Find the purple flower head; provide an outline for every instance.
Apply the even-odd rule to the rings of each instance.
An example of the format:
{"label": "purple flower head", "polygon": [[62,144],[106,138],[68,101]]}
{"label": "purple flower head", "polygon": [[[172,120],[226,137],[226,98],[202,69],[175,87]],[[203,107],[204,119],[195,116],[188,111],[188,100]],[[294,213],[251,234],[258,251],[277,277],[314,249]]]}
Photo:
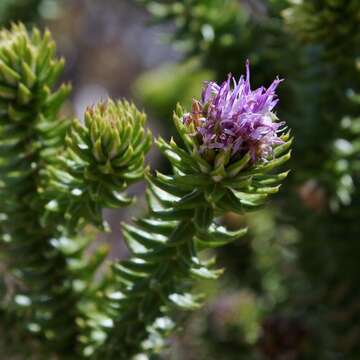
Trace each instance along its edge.
{"label": "purple flower head", "polygon": [[242,75],[237,83],[230,73],[227,80],[220,85],[213,82],[206,82],[202,92],[201,101],[193,100],[192,112],[184,115],[183,120],[184,124],[188,126],[194,125],[195,133],[200,145],[200,151],[206,158],[210,159],[221,150],[229,151],[232,159],[236,159],[249,152],[253,163],[260,161],[265,161],[273,156],[273,147],[283,143],[279,135],[283,123],[277,121],[276,115],[272,112],[278,101],[275,91],[282,79],[276,78],[268,89],[261,87],[255,90],[251,90],[250,83],[250,74],[249,61],[246,65],[246,79]]}

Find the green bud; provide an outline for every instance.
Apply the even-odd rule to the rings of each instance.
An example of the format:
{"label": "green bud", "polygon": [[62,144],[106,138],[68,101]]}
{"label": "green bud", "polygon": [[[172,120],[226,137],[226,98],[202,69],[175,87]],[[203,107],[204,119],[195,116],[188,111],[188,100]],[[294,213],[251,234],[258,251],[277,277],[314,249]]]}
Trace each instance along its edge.
{"label": "green bud", "polygon": [[[59,204],[67,204],[67,209],[61,208],[57,209],[57,213],[72,213],[75,209],[80,222],[81,217],[101,227],[103,223],[101,211],[104,207],[112,208],[129,205],[132,200],[122,193],[128,185],[143,178],[145,167],[144,158],[151,146],[152,138],[150,131],[145,129],[146,116],[136,108],[134,104],[123,101],[116,102],[109,100],[87,108],[85,112],[83,123],[76,119],[71,125],[66,138],[67,147],[56,168],[63,168],[62,172],[48,171],[49,188],[58,188],[58,198],[56,199]],[[69,174],[65,179],[63,173]]]}
{"label": "green bud", "polygon": [[[85,122],[82,128],[82,132],[87,139],[85,141],[90,148],[81,151],[90,151],[93,156],[93,160],[92,167],[96,166],[101,173],[106,165],[106,174],[111,168],[112,175],[119,179],[130,172],[137,173],[140,167],[145,167],[139,163],[134,169],[132,165],[137,164],[139,159],[143,159],[151,144],[151,136],[150,132],[143,129],[146,119],[145,114],[138,111],[134,105],[124,101],[115,102],[109,100],[106,102],[102,102],[93,107],[88,107],[85,113]],[[71,132],[78,132],[74,128]],[[77,148],[76,141],[74,141],[75,148]]]}

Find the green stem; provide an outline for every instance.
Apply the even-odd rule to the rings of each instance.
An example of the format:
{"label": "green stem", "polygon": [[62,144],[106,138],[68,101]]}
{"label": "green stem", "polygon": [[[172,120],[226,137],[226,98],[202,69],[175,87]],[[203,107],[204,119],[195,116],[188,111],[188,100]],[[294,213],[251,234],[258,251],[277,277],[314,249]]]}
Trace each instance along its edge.
{"label": "green stem", "polygon": [[124,311],[120,310],[120,316],[115,322],[113,330],[99,352],[97,358],[106,359],[114,358],[127,360],[143,351],[142,344],[149,336],[149,327],[159,318],[165,315],[164,309],[169,310],[170,301],[169,299],[172,294],[178,294],[191,289],[191,275],[188,267],[196,250],[195,239],[197,229],[209,227],[212,219],[212,210],[205,206],[195,209],[190,217],[181,221],[174,229],[166,242],[159,251],[168,251],[167,259],[160,259],[151,274],[142,280],[135,283],[131,290],[126,291],[126,296],[130,302],[124,307]]}

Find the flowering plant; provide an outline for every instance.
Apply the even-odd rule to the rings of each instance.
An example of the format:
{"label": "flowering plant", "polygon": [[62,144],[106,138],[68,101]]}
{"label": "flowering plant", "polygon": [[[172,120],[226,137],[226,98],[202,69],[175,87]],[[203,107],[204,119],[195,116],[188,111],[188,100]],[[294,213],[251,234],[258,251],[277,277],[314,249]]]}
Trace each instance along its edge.
{"label": "flowering plant", "polygon": [[[216,217],[230,211],[240,213],[263,204],[269,195],[278,191],[281,182],[288,172],[276,173],[272,171],[289,159],[291,140],[272,111],[277,102],[275,90],[281,80],[276,79],[268,89],[251,90],[249,63],[246,76],[237,82],[230,77],[220,86],[213,82],[206,83],[200,100],[194,100],[191,112],[184,112],[179,104],[174,113],[174,121],[183,144],[159,138],[156,143],[160,151],[171,163],[174,172],[168,175],[147,171],[144,159],[151,146],[151,133],[145,129],[146,116],[133,105],[125,101],[102,102],[86,109],[84,123],[76,119],[61,119],[59,110],[70,89],[65,85],[52,93],[50,89],[62,69],[63,61],[55,60],[54,45],[48,32],[43,36],[36,30],[30,35],[23,26],[14,25],[12,30],[0,32],[0,73],[3,84],[0,93],[2,107],[0,127],[1,170],[2,180],[0,186],[2,243],[7,262],[12,273],[24,286],[14,291],[9,308],[25,329],[43,344],[47,352],[67,356],[129,360],[135,355],[153,354],[161,349],[168,334],[176,327],[175,311],[198,309],[203,298],[192,289],[196,279],[216,280],[224,270],[217,268],[215,260],[204,257],[201,251],[222,246],[239,239],[246,233],[246,227],[231,231],[218,223]],[[111,272],[99,282],[95,281],[98,270],[107,253],[100,248],[89,256],[87,249],[91,240],[80,232],[88,223],[104,229],[102,212],[105,207],[123,207],[133,202],[125,193],[129,184],[141,179],[145,174],[148,186],[147,193],[148,213],[131,224],[123,224],[123,235],[132,256],[125,261],[112,263]]]}
{"label": "flowering plant", "polygon": [[255,163],[259,160],[267,160],[273,156],[273,147],[284,142],[279,136],[279,130],[284,123],[277,122],[277,116],[272,112],[278,101],[275,91],[281,80],[276,78],[267,90],[263,86],[252,91],[250,84],[250,67],[248,61],[246,67],[246,79],[242,76],[238,82],[230,75],[220,86],[214,82],[207,82],[204,87],[200,101],[194,99],[191,113],[185,114],[183,120],[189,131],[193,131],[199,146],[200,153],[210,162],[214,160],[216,153],[220,150],[228,153],[228,161],[230,162],[240,158],[248,152],[251,157],[251,162]]}
{"label": "flowering plant", "polygon": [[[173,173],[169,175],[147,173],[148,186],[147,197],[149,210],[147,216],[135,220],[135,224],[123,224],[124,239],[132,255],[130,259],[113,265],[113,283],[111,289],[106,289],[102,296],[102,305],[96,314],[90,315],[87,322],[89,333],[85,351],[99,357],[114,356],[120,359],[128,359],[140,354],[151,354],[161,349],[167,334],[177,327],[173,315],[176,310],[194,310],[201,306],[201,295],[194,293],[192,285],[196,279],[217,279],[224,271],[217,268],[214,259],[203,259],[202,250],[220,247],[239,239],[247,232],[245,227],[231,232],[216,221],[216,217],[230,211],[242,214],[247,210],[256,208],[264,203],[269,195],[278,191],[282,180],[287,176],[288,172],[274,173],[274,169],[280,166],[289,159],[291,140],[288,133],[280,134],[281,125],[272,111],[277,102],[275,90],[280,80],[276,80],[266,91],[263,87],[252,92],[250,86],[249,67],[248,63],[246,81],[242,77],[232,90],[230,78],[220,86],[212,82],[206,83],[200,101],[194,99],[192,112],[184,112],[179,104],[174,113],[174,122],[184,145],[179,145],[172,139],[168,143],[160,137],[156,142],[159,149],[172,165]],[[104,321],[112,323],[107,329],[101,325]],[[101,336],[91,336],[100,332]]]}

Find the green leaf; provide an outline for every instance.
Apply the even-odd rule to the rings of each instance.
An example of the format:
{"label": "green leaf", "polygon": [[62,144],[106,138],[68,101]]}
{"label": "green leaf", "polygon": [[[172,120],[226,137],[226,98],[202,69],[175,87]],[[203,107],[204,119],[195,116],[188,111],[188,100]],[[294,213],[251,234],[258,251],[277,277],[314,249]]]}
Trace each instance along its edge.
{"label": "green leaf", "polygon": [[201,248],[214,248],[222,246],[235,241],[242,237],[246,234],[247,230],[245,227],[236,231],[227,231],[225,227],[217,226],[213,225],[208,231],[204,231],[200,232],[196,235],[197,241]]}
{"label": "green leaf", "polygon": [[211,223],[213,219],[214,216],[213,211],[210,206],[200,206],[195,209],[194,223],[196,227],[199,231],[203,231],[207,229]]}
{"label": "green leaf", "polygon": [[20,83],[18,87],[18,91],[17,94],[18,100],[21,105],[25,105],[29,103],[31,100],[32,96],[31,92],[24,84]]}
{"label": "green leaf", "polygon": [[172,293],[174,294],[169,295],[169,300],[178,307],[183,310],[194,310],[198,309],[201,305],[194,296],[189,293],[180,294],[176,293]]}
{"label": "green leaf", "polygon": [[192,239],[192,238],[194,234],[194,227],[192,222],[188,220],[189,221],[183,221],[177,225],[177,226],[170,235],[169,237],[168,244],[171,246],[177,246]]}
{"label": "green leaf", "polygon": [[251,154],[247,153],[239,160],[228,166],[227,165],[226,171],[228,176],[231,177],[237,176],[241,170],[245,168],[249,162],[251,158]]}
{"label": "green leaf", "polygon": [[1,98],[13,100],[14,99],[17,97],[17,93],[15,89],[11,88],[6,86],[0,85],[0,96]]}
{"label": "green leaf", "polygon": [[277,158],[287,152],[291,146],[293,142],[293,138],[292,138],[288,141],[287,141],[283,144],[276,146],[274,150],[274,157]]}
{"label": "green leaf", "polygon": [[[23,76],[24,76],[25,84],[28,88],[32,88],[35,83],[37,78],[35,73],[34,73],[30,67],[26,62],[22,61],[21,64]],[[21,79],[19,78],[17,81],[18,81]],[[0,67],[1,69],[1,64]]]}
{"label": "green leaf", "polygon": [[177,221],[166,221],[157,219],[147,218],[138,218],[140,219],[136,219],[136,223],[145,230],[151,232],[155,232],[161,234],[165,236],[169,236],[174,229],[178,223]]}
{"label": "green leaf", "polygon": [[171,194],[176,197],[182,197],[185,193],[186,195],[186,190],[180,189],[177,187],[174,181],[174,177],[166,176],[158,172],[156,172],[156,176],[147,176],[147,180],[163,190],[164,191]]}
{"label": "green leaf", "polygon": [[173,177],[174,183],[180,187],[186,189],[192,190],[195,187],[205,187],[209,185],[211,185],[211,180],[208,176],[204,175],[196,174],[192,174],[194,175],[182,175],[184,176],[177,175]]}
{"label": "green leaf", "polygon": [[185,195],[178,201],[173,205],[177,207],[175,208],[182,209],[193,209],[201,205],[201,203],[204,203],[204,196],[202,191],[197,189],[196,189],[192,191],[192,192]]}
{"label": "green leaf", "polygon": [[14,86],[19,82],[21,78],[19,74],[11,68],[4,63],[4,62],[0,60],[0,74],[1,76],[5,81],[7,83]]}
{"label": "green leaf", "polygon": [[273,170],[273,169],[282,165],[290,159],[291,155],[291,150],[284,155],[271,161],[270,161],[265,165],[259,166],[259,170],[262,172],[265,172]]}
{"label": "green leaf", "polygon": [[202,267],[198,268],[191,268],[190,271],[193,276],[198,279],[203,280],[215,280],[217,279],[223,274],[224,270],[222,269],[215,270],[211,270],[205,267]]}

